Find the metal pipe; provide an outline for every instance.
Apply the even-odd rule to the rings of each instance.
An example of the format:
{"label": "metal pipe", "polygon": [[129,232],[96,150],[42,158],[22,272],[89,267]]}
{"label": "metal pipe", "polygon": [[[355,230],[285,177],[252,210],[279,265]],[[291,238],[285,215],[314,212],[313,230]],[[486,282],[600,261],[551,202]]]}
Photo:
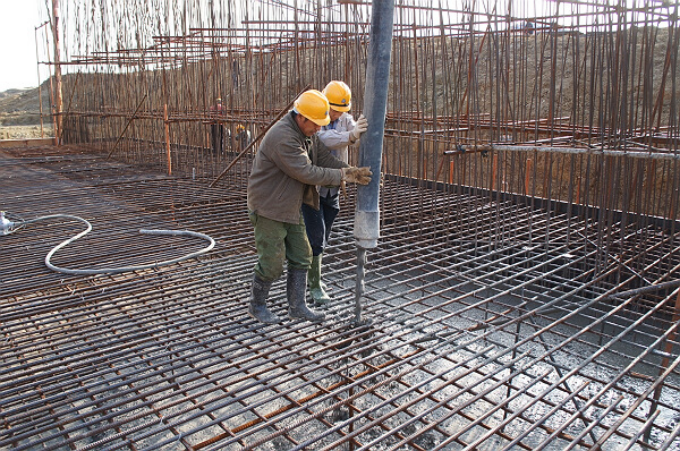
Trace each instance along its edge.
{"label": "metal pipe", "polygon": [[374,175],[369,185],[357,187],[357,204],[354,228],[354,233],[358,246],[365,249],[375,248],[380,234],[380,221],[379,202],[382,162],[383,140],[390,70],[394,4],[393,0],[378,0],[373,2],[366,80],[366,86],[364,96],[364,114],[368,121],[368,128],[361,138],[359,158],[359,167],[370,167]]}
{"label": "metal pipe", "polygon": [[368,185],[358,186],[354,228],[354,234],[357,246],[357,267],[355,313],[354,321],[359,325],[366,322],[362,315],[362,299],[364,288],[366,249],[375,248],[380,234],[380,219],[379,202],[381,179],[383,141],[390,71],[394,4],[394,0],[378,0],[373,2],[366,80],[366,87],[364,95],[364,113],[369,125],[361,140],[359,158],[359,167],[370,167],[373,174],[372,180]]}
{"label": "metal pipe", "polygon": [[621,150],[612,150],[576,147],[515,145],[479,144],[481,145],[468,145],[460,146],[455,150],[444,151],[444,155],[452,155],[482,152],[504,151],[553,153],[576,154],[601,155],[615,157],[625,157],[649,160],[667,160],[676,161],[680,160],[680,154],[672,153],[648,152]]}

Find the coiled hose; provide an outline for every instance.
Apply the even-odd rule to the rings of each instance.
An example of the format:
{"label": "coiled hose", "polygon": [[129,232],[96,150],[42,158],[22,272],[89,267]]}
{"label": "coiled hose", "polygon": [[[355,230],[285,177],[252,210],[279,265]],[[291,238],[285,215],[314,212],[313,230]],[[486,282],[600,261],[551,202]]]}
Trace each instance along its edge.
{"label": "coiled hose", "polygon": [[45,259],[45,265],[50,269],[57,272],[74,275],[82,275],[113,274],[157,268],[163,266],[177,263],[192,258],[210,251],[215,245],[214,239],[205,234],[188,230],[140,229],[140,233],[150,235],[187,236],[201,238],[211,243],[201,250],[173,259],[153,263],[144,265],[126,266],[114,268],[82,269],[72,269],[60,267],[51,263],[51,259],[57,251],[72,243],[76,240],[83,237],[92,230],[91,224],[86,220],[77,216],[66,214],[54,214],[44,216],[29,220],[14,222],[3,222],[3,226],[7,228],[5,235],[14,233],[28,224],[44,220],[55,219],[59,218],[76,220],[86,225],[86,229],[71,238],[65,240],[50,250]]}

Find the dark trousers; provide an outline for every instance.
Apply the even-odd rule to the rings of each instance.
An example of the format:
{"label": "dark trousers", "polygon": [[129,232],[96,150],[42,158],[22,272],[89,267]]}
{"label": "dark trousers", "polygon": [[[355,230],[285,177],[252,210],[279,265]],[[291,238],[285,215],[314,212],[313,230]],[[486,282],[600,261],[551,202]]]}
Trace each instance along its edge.
{"label": "dark trousers", "polygon": [[339,211],[339,192],[333,195],[329,193],[327,197],[320,197],[320,208],[318,211],[307,205],[303,204],[302,209],[308,239],[312,248],[312,252],[313,256],[317,256],[323,253],[330,237],[332,225]]}
{"label": "dark trousers", "polygon": [[219,155],[223,153],[224,133],[224,126],[220,124],[211,124],[211,128],[212,148],[213,154]]}

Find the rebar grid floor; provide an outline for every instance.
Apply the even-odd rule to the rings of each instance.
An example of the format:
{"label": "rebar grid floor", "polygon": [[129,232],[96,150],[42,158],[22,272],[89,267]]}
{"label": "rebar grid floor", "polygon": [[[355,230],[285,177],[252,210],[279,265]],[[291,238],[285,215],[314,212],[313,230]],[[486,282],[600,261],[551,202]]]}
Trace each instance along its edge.
{"label": "rebar grid floor", "polygon": [[[672,280],[680,263],[677,232],[661,230],[652,223],[609,222],[604,241],[602,219],[593,220],[477,197],[385,183],[380,247],[368,253],[365,300],[370,326],[353,325],[356,251],[352,234],[352,198],[345,202],[324,261],[324,274],[333,296],[324,324],[293,321],[264,326],[246,315],[250,279],[256,258],[243,187],[207,188],[210,181],[174,178],[141,171],[98,155],[67,147],[0,151],[0,176],[3,181],[2,209],[23,220],[56,213],[76,214],[92,222],[93,232],[55,255],[58,264],[72,268],[137,264],[177,257],[204,245],[190,238],[147,237],[136,233],[139,228],[187,229],[211,235],[219,244],[208,254],[170,266],[116,275],[72,276],[51,272],[42,261],[52,247],[83,229],[81,224],[69,220],[36,222],[0,239],[0,449],[171,449],[448,450],[679,449],[680,392],[678,366],[676,288],[632,295],[630,289]],[[286,304],[283,280],[274,284],[270,298],[275,313],[285,315]]]}

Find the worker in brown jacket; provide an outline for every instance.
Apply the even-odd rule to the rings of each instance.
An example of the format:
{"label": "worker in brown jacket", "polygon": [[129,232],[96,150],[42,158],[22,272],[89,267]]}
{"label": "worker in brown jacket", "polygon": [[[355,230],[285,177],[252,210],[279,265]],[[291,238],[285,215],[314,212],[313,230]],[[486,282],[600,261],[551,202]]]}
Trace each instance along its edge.
{"label": "worker in brown jacket", "polygon": [[255,242],[259,259],[255,266],[249,309],[249,314],[263,323],[276,323],[282,320],[267,308],[266,301],[271,284],[283,274],[283,263],[287,260],[287,293],[289,317],[317,322],[325,320],[325,315],[309,309],[306,305],[305,298],[307,274],[312,262],[312,250],[307,238],[301,207],[303,203],[319,209],[319,196],[315,186],[339,186],[342,181],[363,184],[369,184],[372,174],[369,168],[352,167],[332,156],[329,150],[316,135],[320,128],[330,122],[328,100],[320,91],[310,90],[300,95],[294,104],[294,108],[268,131],[257,150],[247,188],[247,200],[250,219],[255,229]]}

